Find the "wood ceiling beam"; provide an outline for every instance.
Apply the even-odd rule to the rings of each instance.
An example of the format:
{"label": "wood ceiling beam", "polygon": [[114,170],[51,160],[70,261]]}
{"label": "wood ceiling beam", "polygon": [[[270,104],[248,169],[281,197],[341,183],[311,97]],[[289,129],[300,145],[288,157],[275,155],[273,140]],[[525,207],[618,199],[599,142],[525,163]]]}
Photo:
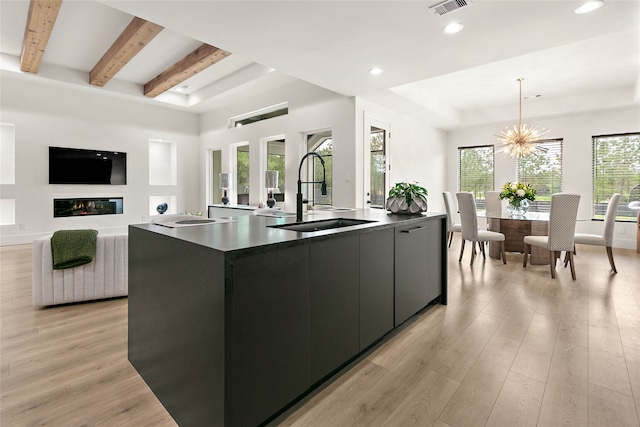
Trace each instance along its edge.
{"label": "wood ceiling beam", "polygon": [[30,2],[27,20],[23,42],[20,63],[20,68],[22,72],[37,73],[48,42],[60,9],[63,0],[31,0]]}
{"label": "wood ceiling beam", "polygon": [[94,67],[90,72],[90,84],[102,87],[116,74],[157,35],[165,28],[158,25],[135,16],[134,18]]}
{"label": "wood ceiling beam", "polygon": [[148,97],[155,97],[173,87],[177,85],[230,55],[231,53],[207,44],[203,44],[184,58],[144,85],[144,95]]}

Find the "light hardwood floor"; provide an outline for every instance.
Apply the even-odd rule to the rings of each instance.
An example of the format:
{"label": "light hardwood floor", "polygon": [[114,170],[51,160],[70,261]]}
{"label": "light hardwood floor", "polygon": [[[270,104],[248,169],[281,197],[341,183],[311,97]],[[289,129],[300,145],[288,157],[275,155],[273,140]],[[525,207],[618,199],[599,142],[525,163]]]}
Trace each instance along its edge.
{"label": "light hardwood floor", "polygon": [[[343,376],[331,381],[270,424],[290,426],[548,426],[639,426],[640,403],[640,255],[630,250],[614,250],[618,274],[610,274],[605,249],[579,246],[576,261],[577,280],[572,282],[569,270],[560,267],[556,281],[550,278],[548,266],[522,266],[522,255],[507,253],[508,265],[498,260],[477,258],[474,266],[470,268],[468,255],[458,264],[459,237],[449,251],[449,306],[433,306],[351,366]],[[1,426],[173,426],[177,425],[127,361],[127,298],[38,309],[31,306],[31,245],[0,247],[1,373]]]}

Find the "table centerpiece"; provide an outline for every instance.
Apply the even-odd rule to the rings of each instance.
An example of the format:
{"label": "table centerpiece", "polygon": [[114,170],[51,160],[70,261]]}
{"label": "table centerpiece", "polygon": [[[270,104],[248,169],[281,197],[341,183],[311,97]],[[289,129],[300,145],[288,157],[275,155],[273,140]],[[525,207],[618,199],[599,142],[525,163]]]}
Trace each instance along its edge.
{"label": "table centerpiece", "polygon": [[499,196],[501,200],[507,199],[509,202],[507,208],[512,216],[523,215],[526,213],[529,207],[529,201],[535,201],[536,189],[530,184],[526,184],[518,182],[507,182],[502,187]]}

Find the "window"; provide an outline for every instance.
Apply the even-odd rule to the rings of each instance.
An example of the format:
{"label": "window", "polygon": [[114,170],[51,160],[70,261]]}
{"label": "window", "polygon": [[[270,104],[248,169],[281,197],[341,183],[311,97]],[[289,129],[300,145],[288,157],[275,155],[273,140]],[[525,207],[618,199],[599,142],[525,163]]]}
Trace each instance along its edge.
{"label": "window", "polygon": [[[284,202],[285,165],[285,139],[278,139],[276,140],[271,140],[266,142],[267,152],[266,170],[278,171],[278,187],[274,192],[275,201]],[[267,197],[265,191],[265,199]]]}
{"label": "window", "polygon": [[494,145],[488,146],[464,147],[458,147],[458,190],[462,192],[469,192],[473,193],[476,200],[477,210],[485,210],[485,191],[493,191],[494,187]]}
{"label": "window", "polygon": [[283,103],[279,104],[241,115],[229,119],[229,128],[239,127],[256,122],[288,114],[288,101]]}
{"label": "window", "polygon": [[615,220],[624,221],[635,221],[640,207],[640,133],[625,134],[594,136],[592,140],[593,146],[593,219],[603,219],[605,214],[608,201],[613,193],[620,193],[622,196]]}
{"label": "window", "polygon": [[518,159],[517,164],[517,173],[518,181],[533,185],[536,190],[536,200],[530,203],[529,211],[536,212],[549,212],[550,206],[551,194],[561,192],[562,184],[562,139],[546,140],[536,144],[536,152],[528,157]]}
{"label": "window", "polygon": [[237,193],[237,204],[242,205],[248,205],[249,203],[250,168],[250,149],[249,145],[240,145],[236,147],[236,171],[237,179],[236,183]]}
{"label": "window", "polygon": [[[314,205],[332,205],[332,131],[328,130],[307,135],[307,152],[315,152],[322,156],[325,163],[325,174],[327,186],[327,195],[322,195],[320,184],[313,184],[313,193],[311,199],[306,191],[303,188],[303,194],[305,194],[307,199],[312,200]],[[323,176],[322,164],[316,156],[307,158],[307,175],[308,181],[321,181]]]}
{"label": "window", "polygon": [[209,150],[209,181],[208,204],[215,204],[220,203],[224,193],[220,187],[220,174],[222,171],[222,150]]}

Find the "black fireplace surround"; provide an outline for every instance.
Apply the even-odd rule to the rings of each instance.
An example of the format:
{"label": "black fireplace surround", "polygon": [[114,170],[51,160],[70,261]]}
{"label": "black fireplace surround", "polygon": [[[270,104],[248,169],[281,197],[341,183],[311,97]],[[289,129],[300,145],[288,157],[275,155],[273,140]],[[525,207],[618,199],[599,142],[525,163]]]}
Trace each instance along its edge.
{"label": "black fireplace surround", "polygon": [[123,213],[123,197],[116,197],[114,198],[80,198],[54,199],[54,218],[61,217],[102,215],[119,214]]}

